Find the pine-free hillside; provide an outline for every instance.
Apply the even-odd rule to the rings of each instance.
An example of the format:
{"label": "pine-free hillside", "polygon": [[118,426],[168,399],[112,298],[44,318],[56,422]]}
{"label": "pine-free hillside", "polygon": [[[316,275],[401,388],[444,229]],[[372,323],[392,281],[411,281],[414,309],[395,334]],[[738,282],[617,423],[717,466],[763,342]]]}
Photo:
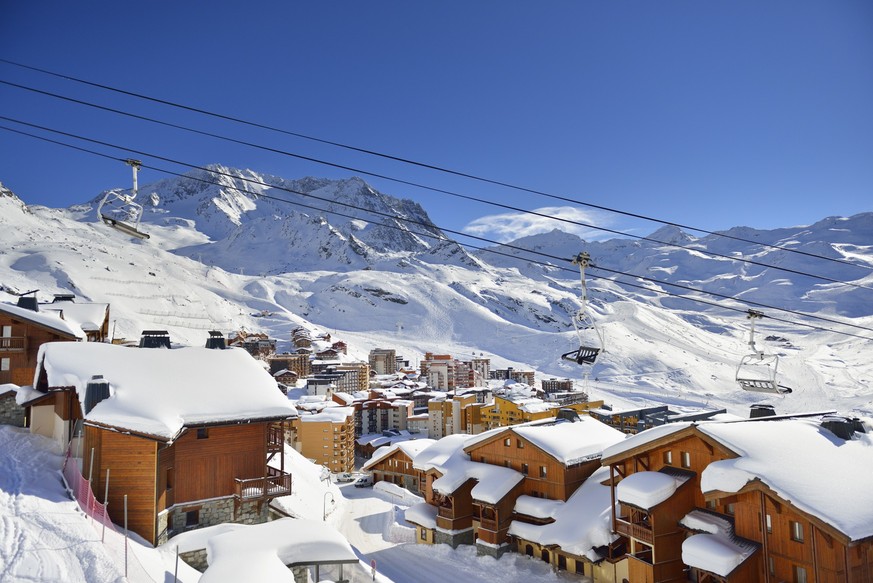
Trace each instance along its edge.
{"label": "pine-free hillside", "polygon": [[[85,302],[112,304],[111,337],[137,339],[143,329],[167,329],[176,343],[200,345],[207,330],[261,332],[287,343],[290,331],[300,326],[339,331],[363,360],[370,349],[390,346],[415,362],[429,351],[454,355],[485,354],[496,367],[535,370],[537,375],[574,378],[595,399],[625,410],[656,402],[676,408],[746,410],[749,405],[769,397],[739,391],[734,378],[739,360],[750,352],[744,304],[708,297],[708,301],[742,307],[735,311],[657,293],[678,291],[664,284],[619,278],[647,289],[606,280],[593,267],[588,282],[590,313],[603,335],[604,352],[593,367],[582,367],[559,358],[580,345],[571,321],[579,306],[579,271],[545,268],[487,253],[469,254],[454,242],[424,238],[422,229],[437,234],[420,205],[377,192],[361,180],[284,179],[216,166],[208,184],[196,179],[203,171],[138,188],[145,208],[142,226],[152,238],[140,241],[116,232],[97,219],[94,201],[63,210],[27,205],[8,191],[0,200],[0,300],[14,304],[15,294],[37,288],[42,302],[57,293],[74,293]],[[871,271],[838,263],[830,264],[716,236],[698,237],[663,229],[649,237],[663,242],[624,239],[585,242],[556,231],[516,243],[570,258],[583,245],[595,265],[650,277],[848,322],[862,329],[817,320],[814,325],[858,334],[847,336],[792,324],[796,316],[762,308],[770,316],[758,324],[757,347],[780,358],[779,373],[795,392],[777,402],[780,412],[834,409],[864,413],[873,409],[872,364],[862,355],[871,348],[862,328],[871,324]],[[794,247],[868,266],[873,263],[866,241],[873,239],[870,213],[853,217],[825,219],[814,225],[766,231],[738,228],[730,232],[748,239]],[[347,218],[273,201],[278,186],[294,190],[385,212],[379,219],[403,227],[388,234],[374,217],[346,207]],[[855,284],[847,286],[704,254],[707,250],[834,277]],[[241,179],[252,177],[270,186],[257,187]],[[402,221],[409,216],[428,226],[412,226]],[[689,248],[666,246],[674,240]],[[282,197],[301,196],[279,190]]]}

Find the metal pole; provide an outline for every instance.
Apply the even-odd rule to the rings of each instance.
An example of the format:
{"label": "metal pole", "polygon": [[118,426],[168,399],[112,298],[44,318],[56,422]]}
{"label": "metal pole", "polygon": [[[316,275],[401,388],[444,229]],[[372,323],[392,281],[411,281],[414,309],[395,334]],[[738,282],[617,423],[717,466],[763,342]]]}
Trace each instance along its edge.
{"label": "metal pole", "polygon": [[177,544],[176,549],[176,558],[175,562],[174,579],[175,582],[178,582],[178,577],[179,555],[179,548]]}
{"label": "metal pole", "polygon": [[124,552],[125,566],[125,578],[128,574],[128,507],[128,497],[126,493],[124,496],[124,518],[125,540]]}
{"label": "metal pole", "polygon": [[88,485],[88,511],[89,517],[90,515],[93,521],[93,499],[94,501],[92,478],[94,458],[94,449],[92,446],[91,450],[89,466]]}
{"label": "metal pole", "polygon": [[106,475],[105,494],[104,498],[103,513],[103,526],[102,533],[101,542],[105,542],[105,535],[107,514],[108,502],[109,480],[110,474],[110,470],[111,469],[107,468]]}

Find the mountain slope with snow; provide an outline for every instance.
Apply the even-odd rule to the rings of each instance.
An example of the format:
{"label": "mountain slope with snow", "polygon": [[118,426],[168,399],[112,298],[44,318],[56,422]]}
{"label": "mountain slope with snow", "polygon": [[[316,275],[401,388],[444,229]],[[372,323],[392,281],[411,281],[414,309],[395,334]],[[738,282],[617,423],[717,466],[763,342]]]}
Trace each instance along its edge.
{"label": "mountain slope with snow", "polygon": [[[427,350],[467,358],[474,352],[492,358],[492,367],[534,368],[542,377],[570,377],[592,394],[618,406],[663,403],[676,407],[722,406],[744,416],[750,403],[772,400],[781,412],[827,409],[873,412],[872,364],[868,357],[873,341],[796,325],[794,316],[760,307],[770,316],[759,325],[758,347],[780,356],[780,374],[795,393],[781,399],[738,391],[734,379],[736,364],[749,351],[744,304],[708,295],[704,304],[660,293],[694,295],[674,283],[873,328],[873,250],[873,214],[826,219],[812,226],[763,231],[739,227],[726,233],[756,242],[747,243],[712,235],[698,238],[668,226],[643,240],[621,239],[590,243],[559,231],[526,238],[497,249],[502,253],[544,261],[517,249],[524,248],[568,259],[583,249],[591,254],[594,265],[611,270],[588,269],[589,307],[604,338],[605,351],[590,371],[558,357],[579,345],[572,323],[581,290],[578,268],[554,258],[552,268],[487,252],[472,255],[438,231],[418,204],[378,193],[361,180],[289,180],[213,166],[215,172],[206,185],[202,172],[141,187],[138,199],[147,203],[142,225],[152,238],[138,241],[107,227],[95,217],[96,201],[62,210],[25,205],[8,191],[0,199],[0,292],[22,292],[37,288],[41,299],[50,301],[52,293],[71,292],[84,299],[110,303],[115,337],[137,338],[142,329],[168,329],[176,342],[201,346],[210,329],[264,331],[280,340],[279,349],[287,348],[291,329],[299,325],[327,330],[347,341],[360,359],[373,347],[392,347],[415,363]],[[864,268],[780,251],[762,244],[785,246],[868,266]],[[272,196],[322,208],[328,204],[303,195],[325,198],[342,216],[278,202]],[[823,327],[873,338],[873,333],[838,323],[807,321]],[[849,286],[803,276],[808,272],[855,284]],[[789,269],[785,271],[739,262],[740,257]],[[617,277],[614,271],[652,278]],[[0,301],[15,301],[12,295],[0,293]],[[377,217],[352,207],[377,210]]]}

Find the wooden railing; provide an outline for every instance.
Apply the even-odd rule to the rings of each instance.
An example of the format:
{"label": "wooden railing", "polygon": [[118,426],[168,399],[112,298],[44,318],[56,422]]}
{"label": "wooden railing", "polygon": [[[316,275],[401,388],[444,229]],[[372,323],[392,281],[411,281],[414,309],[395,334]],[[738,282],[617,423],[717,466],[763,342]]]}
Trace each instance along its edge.
{"label": "wooden railing", "polygon": [[490,519],[480,519],[480,528],[487,530],[496,532],[498,529],[498,524],[496,520]]}
{"label": "wooden railing", "polygon": [[235,498],[240,501],[263,500],[290,494],[292,486],[292,476],[270,467],[268,467],[266,476],[262,477],[245,479],[235,478]]}
{"label": "wooden railing", "polygon": [[620,518],[616,518],[615,529],[619,534],[650,544],[654,543],[654,537],[652,529],[646,526],[639,524],[634,524]]}
{"label": "wooden railing", "polygon": [[0,338],[0,351],[12,351],[19,352],[25,350],[27,344],[26,337],[8,337],[4,336]]}
{"label": "wooden railing", "polygon": [[452,507],[438,506],[438,515],[441,517],[450,519],[454,518],[454,512]]}
{"label": "wooden railing", "polygon": [[282,451],[284,444],[284,433],[282,425],[271,424],[268,428],[267,443],[267,449],[268,453]]}

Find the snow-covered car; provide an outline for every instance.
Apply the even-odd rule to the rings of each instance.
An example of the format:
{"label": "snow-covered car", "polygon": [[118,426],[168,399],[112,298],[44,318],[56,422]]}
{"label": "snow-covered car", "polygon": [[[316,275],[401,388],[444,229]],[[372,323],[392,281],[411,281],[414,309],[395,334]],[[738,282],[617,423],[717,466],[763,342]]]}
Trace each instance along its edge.
{"label": "snow-covered car", "polygon": [[336,475],[336,482],[341,483],[345,483],[355,481],[355,477],[352,473],[344,472]]}

